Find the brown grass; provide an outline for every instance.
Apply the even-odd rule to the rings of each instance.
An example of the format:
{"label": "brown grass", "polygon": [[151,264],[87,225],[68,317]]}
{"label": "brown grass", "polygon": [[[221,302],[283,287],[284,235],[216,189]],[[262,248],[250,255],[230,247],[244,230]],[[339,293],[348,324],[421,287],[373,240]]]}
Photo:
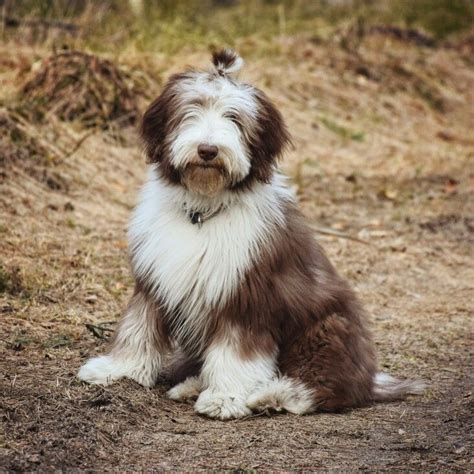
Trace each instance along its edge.
{"label": "brown grass", "polygon": [[[59,151],[54,170],[68,181],[68,189],[51,189],[16,165],[7,169],[0,194],[2,265],[6,285],[0,301],[0,393],[3,412],[2,465],[8,470],[224,470],[395,471],[470,471],[468,430],[472,429],[472,393],[473,353],[469,327],[474,313],[472,300],[473,186],[474,69],[456,48],[426,48],[373,34],[355,44],[317,43],[305,37],[282,37],[277,44],[256,43],[251,38],[242,40],[239,49],[255,51],[243,75],[267,91],[286,115],[296,146],[283,163],[284,170],[293,177],[303,211],[314,226],[331,228],[369,241],[369,245],[328,235],[317,235],[339,270],[352,282],[372,315],[382,368],[396,375],[427,378],[431,385],[425,396],[336,415],[254,417],[228,424],[197,417],[190,407],[166,400],[161,384],[150,391],[126,380],[105,389],[78,384],[74,374],[88,355],[103,351],[103,343],[84,326],[116,320],[130,295],[131,286],[125,246],[125,225],[146,170],[132,129],[121,132],[129,136],[122,146],[109,132],[87,130],[55,120],[33,126],[36,134]],[[200,51],[168,59],[165,74],[180,70],[184,64],[207,65],[208,52]],[[154,72],[165,64],[161,58],[135,56],[128,61]],[[21,291],[13,290],[13,276],[21,281]]]}
{"label": "brown grass", "polygon": [[115,124],[121,127],[136,124],[139,118],[139,104],[146,92],[149,82],[144,74],[135,74],[122,70],[110,61],[97,56],[77,51],[64,51],[46,58],[33,69],[20,91],[20,109],[34,120],[41,121],[53,115],[70,122],[76,121],[87,127],[97,126],[108,127]]}

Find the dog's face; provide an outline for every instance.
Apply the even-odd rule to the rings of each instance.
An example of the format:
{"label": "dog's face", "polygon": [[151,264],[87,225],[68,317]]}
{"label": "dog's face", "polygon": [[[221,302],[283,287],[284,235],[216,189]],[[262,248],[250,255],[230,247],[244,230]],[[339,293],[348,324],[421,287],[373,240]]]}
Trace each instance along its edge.
{"label": "dog's face", "polygon": [[151,105],[144,115],[142,131],[146,152],[150,161],[158,164],[164,177],[174,184],[183,185],[188,189],[201,195],[213,197],[226,189],[237,190],[256,181],[268,181],[272,175],[276,160],[290,140],[281,115],[264,93],[253,86],[235,81],[231,75],[241,67],[242,61],[233,51],[225,50],[213,55],[214,72],[190,71],[172,76],[165,86],[161,94]]}

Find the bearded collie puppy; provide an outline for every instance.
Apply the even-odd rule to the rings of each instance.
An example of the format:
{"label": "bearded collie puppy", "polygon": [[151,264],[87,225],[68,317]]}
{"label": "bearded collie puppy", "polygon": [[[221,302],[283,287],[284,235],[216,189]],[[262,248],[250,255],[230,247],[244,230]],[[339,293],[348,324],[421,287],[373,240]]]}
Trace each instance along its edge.
{"label": "bearded collie puppy", "polygon": [[391,400],[424,390],[422,382],[402,381],[377,372],[376,355],[365,312],[350,287],[337,273],[314,238],[276,164],[291,139],[282,116],[262,90],[236,80],[235,75],[244,62],[232,49],[213,54],[213,70],[206,72],[191,70],[172,76],[144,115],[141,133],[151,168],[129,226],[129,246],[136,288],[106,354],[89,360],[79,371],[79,378],[91,384],[108,384],[125,376],[147,387],[154,386],[159,376],[167,375],[176,384],[167,393],[172,400],[193,401],[196,412],[221,420],[242,417],[262,410],[285,411],[296,414],[336,410],[366,405],[378,400]]}

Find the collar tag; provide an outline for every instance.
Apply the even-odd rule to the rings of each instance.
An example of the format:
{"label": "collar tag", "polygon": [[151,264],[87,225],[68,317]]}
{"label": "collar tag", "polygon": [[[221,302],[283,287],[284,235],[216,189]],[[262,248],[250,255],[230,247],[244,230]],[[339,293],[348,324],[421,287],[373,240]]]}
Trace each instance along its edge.
{"label": "collar tag", "polygon": [[202,214],[199,212],[191,212],[189,215],[190,220],[193,225],[197,224],[199,228],[201,228],[203,223]]}

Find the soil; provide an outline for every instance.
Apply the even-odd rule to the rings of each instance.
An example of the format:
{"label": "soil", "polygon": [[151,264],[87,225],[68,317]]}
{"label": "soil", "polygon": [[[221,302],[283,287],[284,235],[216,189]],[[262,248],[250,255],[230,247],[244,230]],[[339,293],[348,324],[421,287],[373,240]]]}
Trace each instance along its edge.
{"label": "soil", "polygon": [[[13,164],[0,170],[0,292],[0,403],[2,426],[0,437],[0,471],[235,471],[377,471],[468,472],[474,469],[472,457],[474,351],[473,346],[474,141],[473,136],[474,69],[471,61],[456,50],[405,44],[391,38],[370,37],[352,52],[333,44],[318,44],[303,38],[282,38],[275,53],[249,56],[245,77],[264,89],[284,112],[296,146],[281,163],[298,193],[301,207],[336,267],[352,283],[372,316],[381,369],[401,377],[425,379],[430,385],[424,395],[336,414],[257,416],[230,422],[213,421],[196,415],[191,407],[165,398],[166,384],[148,390],[127,379],[105,388],[81,384],[74,376],[87,358],[104,350],[106,337],[114,326],[131,293],[132,285],[126,253],[126,223],[145,175],[145,165],[134,129],[124,130],[122,141],[102,129],[92,131],[53,119],[30,126],[41,140],[52,144],[62,158],[55,159],[54,169],[69,186],[55,190]],[[167,60],[157,56],[150,68],[161,69],[163,77],[182,69],[183,64],[206,65],[208,52],[202,51]],[[24,67],[39,51],[4,49],[12,64]],[[0,67],[0,80],[4,91],[16,90],[18,76]]]}

